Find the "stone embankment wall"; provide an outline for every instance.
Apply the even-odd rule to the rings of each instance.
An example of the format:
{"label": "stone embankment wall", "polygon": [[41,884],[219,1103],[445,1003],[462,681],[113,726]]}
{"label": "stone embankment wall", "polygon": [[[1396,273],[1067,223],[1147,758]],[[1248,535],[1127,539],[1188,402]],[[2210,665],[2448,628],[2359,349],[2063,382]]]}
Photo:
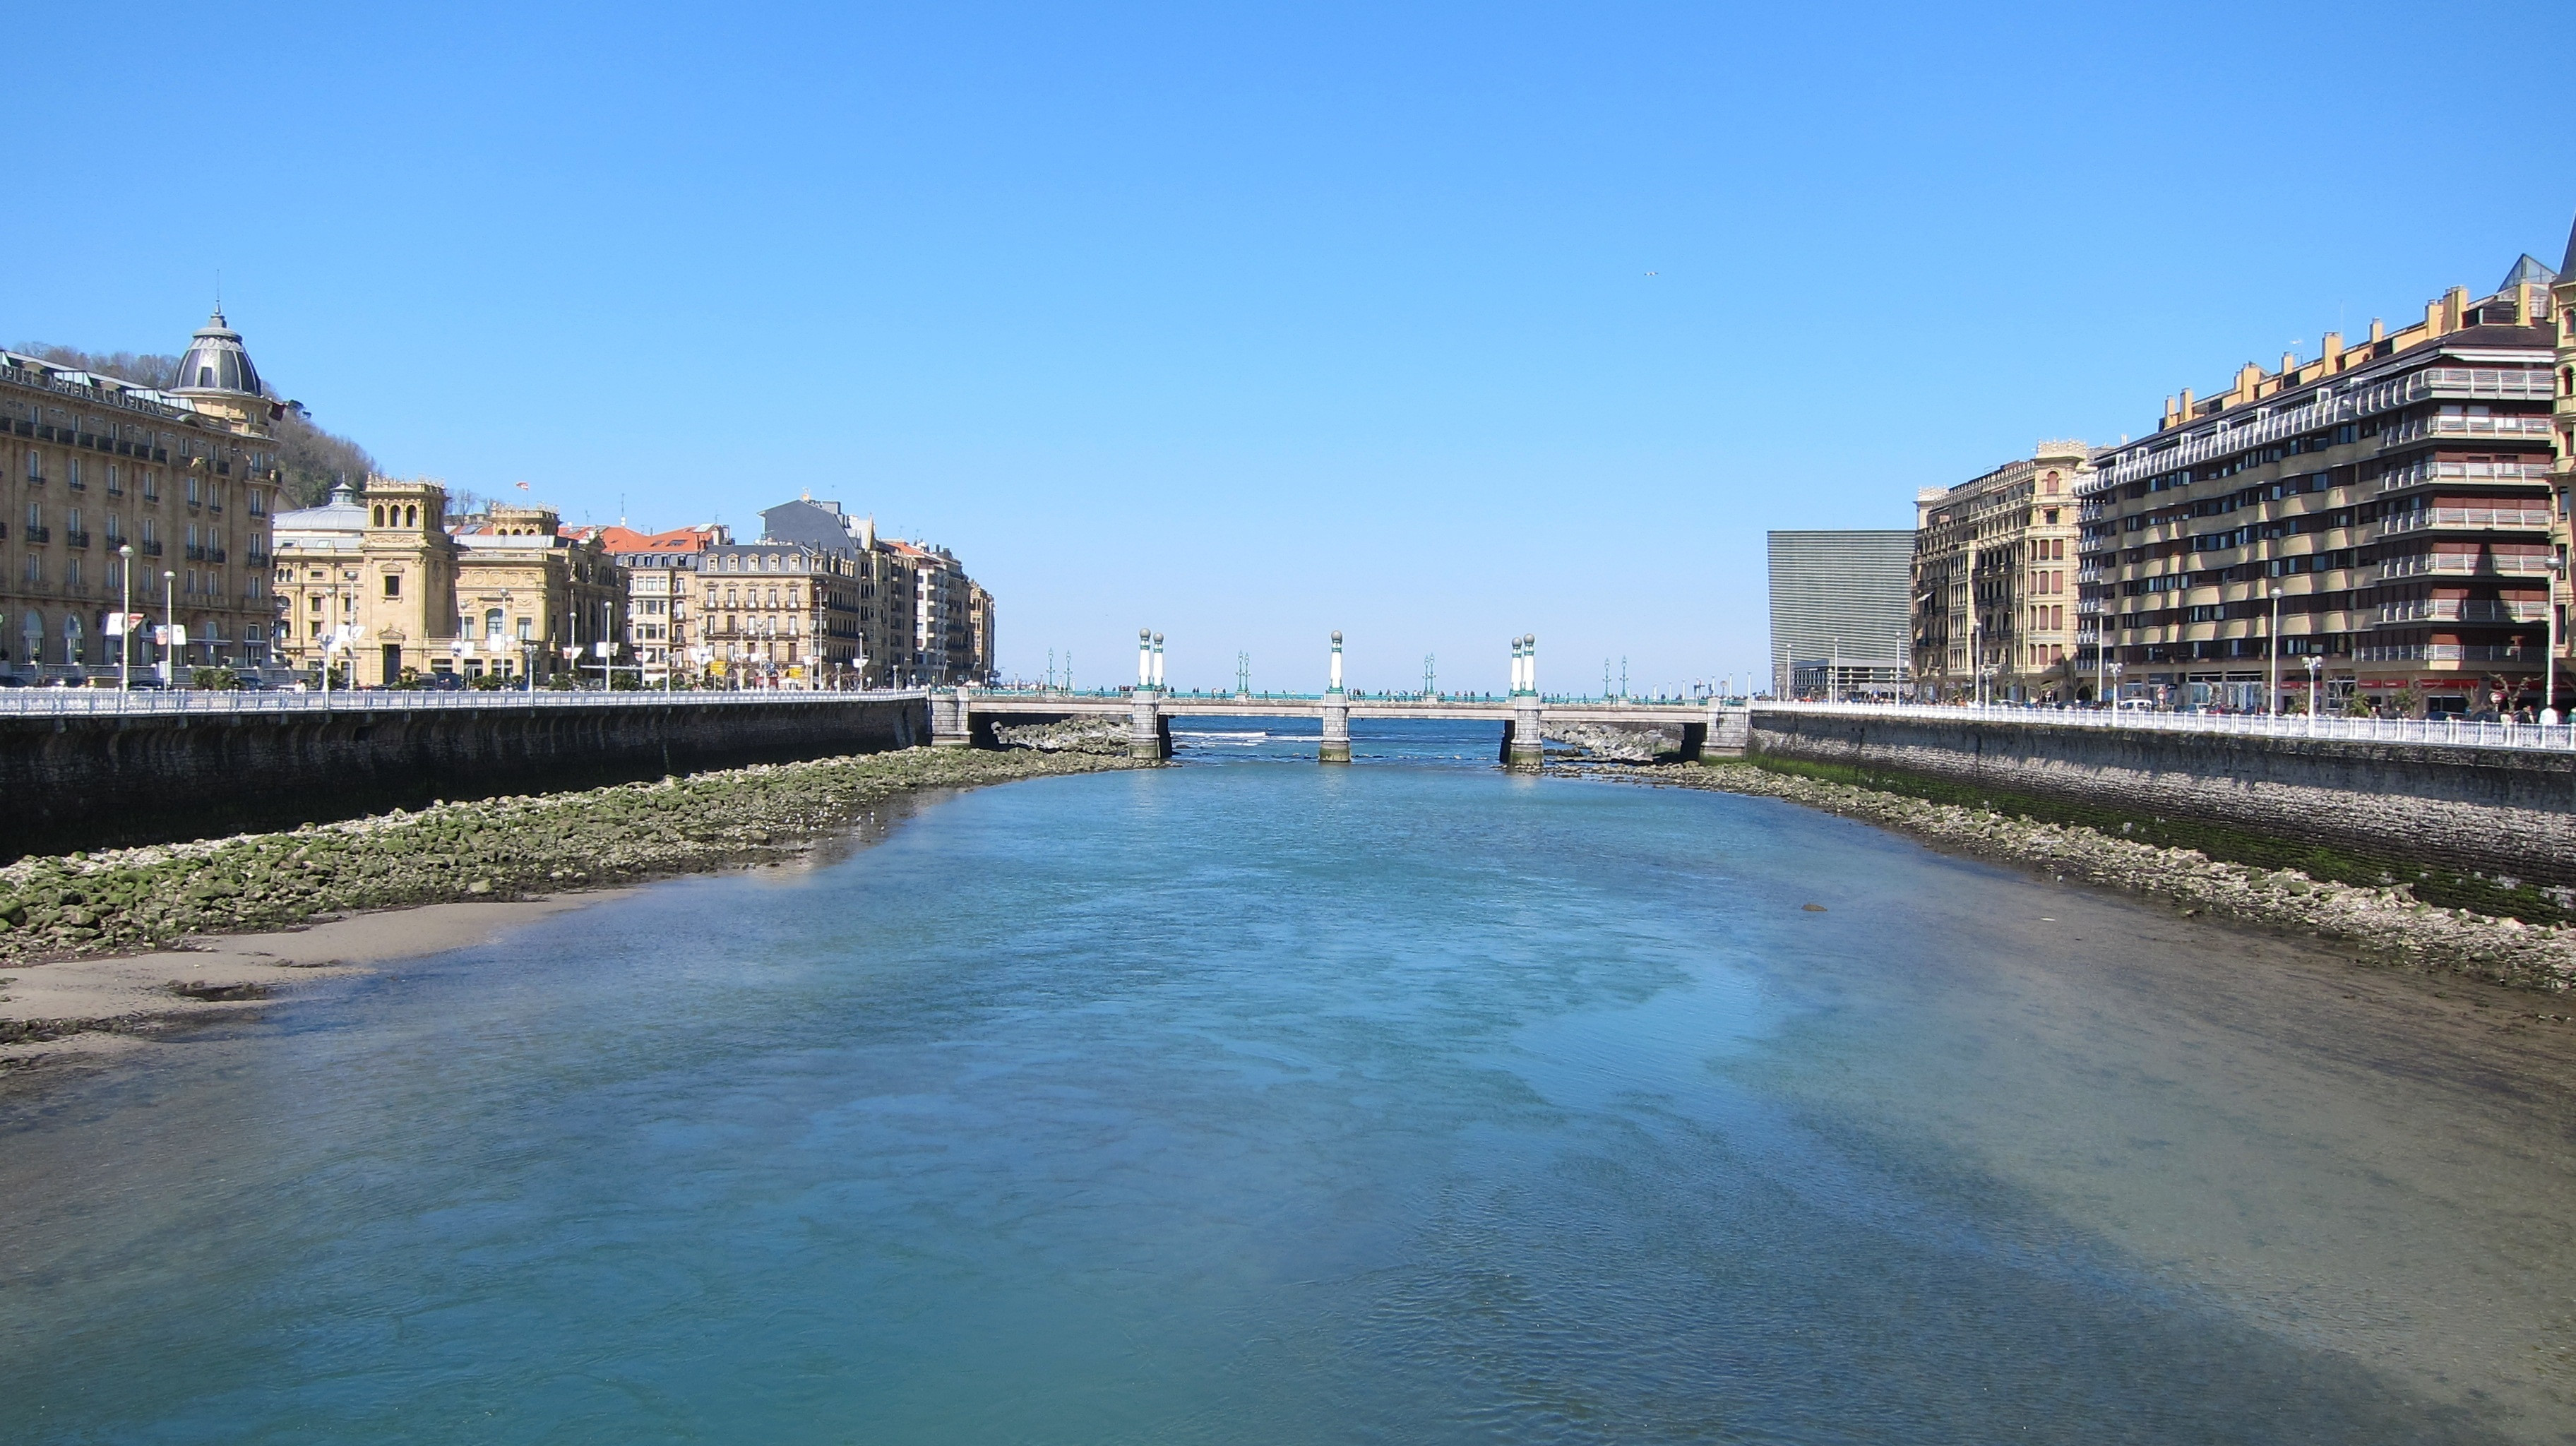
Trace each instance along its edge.
{"label": "stone embankment wall", "polygon": [[2083,727],[2045,721],[1923,715],[1862,717],[1760,709],[1752,715],[1752,755],[1879,769],[2236,828],[2320,845],[2397,866],[2431,867],[2507,878],[2560,891],[2576,886],[2576,755],[2525,750],[2273,738]]}
{"label": "stone embankment wall", "polygon": [[819,695],[810,700],[711,705],[668,700],[585,708],[502,702],[471,708],[405,708],[400,694],[387,694],[385,706],[368,711],[70,717],[0,716],[0,858],[199,838],[348,818],[432,802],[584,788],[719,768],[876,752],[929,741],[924,703]]}

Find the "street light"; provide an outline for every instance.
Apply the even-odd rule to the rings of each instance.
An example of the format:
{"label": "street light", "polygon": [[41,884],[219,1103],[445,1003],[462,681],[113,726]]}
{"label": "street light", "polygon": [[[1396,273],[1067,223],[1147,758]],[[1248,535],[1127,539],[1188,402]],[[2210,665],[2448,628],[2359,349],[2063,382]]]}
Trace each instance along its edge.
{"label": "street light", "polygon": [[135,552],[131,544],[124,544],[117,549],[120,558],[121,610],[119,620],[120,662],[120,693],[130,692],[130,666],[133,615],[131,604],[131,562]]}
{"label": "street light", "polygon": [[2544,712],[2555,712],[2555,679],[2560,640],[2559,622],[2561,606],[2557,596],[2567,576],[2568,562],[2562,551],[2548,557],[2549,586],[2545,603],[2547,630],[2547,639],[2543,662],[2544,668]]}
{"label": "street light", "polygon": [[164,685],[175,685],[175,668],[172,664],[167,649],[171,640],[176,637],[174,611],[175,571],[165,569],[163,576],[165,584],[165,619],[163,636],[165,645],[161,661]]}
{"label": "street light", "polygon": [[2279,701],[2279,628],[2280,606],[2285,590],[2275,585],[2270,591],[2271,611],[2267,651],[2269,658],[2269,694],[2267,698],[2267,716],[2277,716]]}
{"label": "street light", "polygon": [[2321,709],[2321,670],[2323,663],[2322,655],[2311,653],[2305,660],[2309,675],[2309,686],[2307,700],[2309,720],[2309,732],[2313,735],[2317,729],[2317,722]]}

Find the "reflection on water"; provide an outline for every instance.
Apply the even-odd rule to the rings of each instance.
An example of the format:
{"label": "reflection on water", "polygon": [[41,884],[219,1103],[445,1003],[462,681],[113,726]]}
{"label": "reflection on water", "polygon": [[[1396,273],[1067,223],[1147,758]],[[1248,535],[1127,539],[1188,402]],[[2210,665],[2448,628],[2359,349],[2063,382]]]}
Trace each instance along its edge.
{"label": "reflection on water", "polygon": [[1501,775],[1487,729],[1360,731],[1374,767],[1197,767],[1018,784],[934,801],[874,846],[808,869],[684,881],[355,983],[164,1052],[158,1063],[13,1099],[0,1172],[12,1219],[0,1288],[0,1439],[42,1441],[1986,1441],[2552,1441],[2570,1438],[2570,1133],[2558,1025],[2499,1031],[2516,997],[2425,984],[2000,873],[1769,801]]}

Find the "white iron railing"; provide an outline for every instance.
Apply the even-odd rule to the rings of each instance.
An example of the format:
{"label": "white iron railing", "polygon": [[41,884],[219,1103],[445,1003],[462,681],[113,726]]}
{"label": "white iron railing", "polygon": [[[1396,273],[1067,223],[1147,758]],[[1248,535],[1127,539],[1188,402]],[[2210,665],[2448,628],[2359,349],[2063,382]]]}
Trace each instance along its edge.
{"label": "white iron railing", "polygon": [[1754,704],[1755,711],[1937,722],[1978,719],[2082,728],[2475,747],[2576,751],[2576,726],[2470,722],[2455,718],[2417,720],[2364,717],[2163,712],[2144,709],[1995,704],[1948,705],[1905,703],[1759,703]]}
{"label": "white iron railing", "polygon": [[928,692],[920,688],[865,691],[747,689],[735,691],[666,692],[652,689],[614,691],[337,689],[329,693],[177,689],[122,692],[109,688],[0,688],[0,716],[228,716],[322,712],[371,713],[527,708],[584,709],[648,706],[731,708],[831,702],[877,702],[921,700]]}
{"label": "white iron railing", "polygon": [[2547,530],[2553,521],[2547,508],[2494,508],[2430,507],[2393,512],[2381,519],[2379,526],[2383,535],[2433,528]]}

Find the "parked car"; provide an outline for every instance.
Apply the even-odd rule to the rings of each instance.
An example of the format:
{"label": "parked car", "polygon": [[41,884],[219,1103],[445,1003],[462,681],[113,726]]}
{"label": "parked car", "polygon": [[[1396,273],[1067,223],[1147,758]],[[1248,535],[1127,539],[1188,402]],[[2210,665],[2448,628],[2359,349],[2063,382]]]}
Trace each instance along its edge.
{"label": "parked car", "polygon": [[9,687],[20,688],[27,687],[28,683],[26,679],[15,674],[0,673],[0,687]]}

